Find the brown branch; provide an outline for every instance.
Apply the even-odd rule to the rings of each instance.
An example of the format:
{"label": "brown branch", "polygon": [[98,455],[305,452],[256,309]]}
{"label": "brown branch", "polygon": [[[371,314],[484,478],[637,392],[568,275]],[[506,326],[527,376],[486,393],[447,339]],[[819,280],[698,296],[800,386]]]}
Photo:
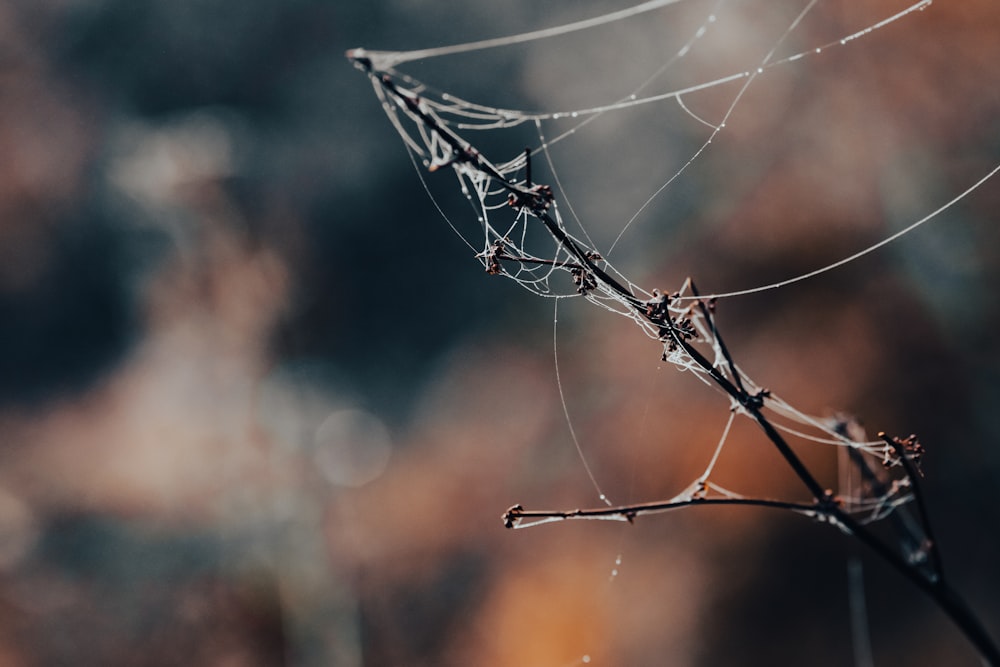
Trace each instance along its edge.
{"label": "brown branch", "polygon": [[639,516],[665,512],[692,506],[706,506],[729,505],[764,507],[794,511],[803,513],[816,512],[822,513],[823,509],[815,505],[775,500],[751,498],[704,498],[694,497],[680,500],[641,503],[610,507],[601,507],[589,509],[559,510],[526,510],[520,505],[514,505],[501,515],[506,528],[517,528],[522,519],[552,519],[563,520],[586,519],[604,519],[618,517],[631,523]]}

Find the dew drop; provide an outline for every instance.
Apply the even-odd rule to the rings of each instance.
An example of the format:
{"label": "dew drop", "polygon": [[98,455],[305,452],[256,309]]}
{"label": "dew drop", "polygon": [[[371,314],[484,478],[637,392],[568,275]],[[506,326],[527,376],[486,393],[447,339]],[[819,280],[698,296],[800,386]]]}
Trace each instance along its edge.
{"label": "dew drop", "polygon": [[763,71],[764,71],[762,67],[758,67],[757,69],[757,73],[763,73]]}
{"label": "dew drop", "polygon": [[589,664],[591,659],[590,656],[586,654],[582,656],[581,661],[586,664]]}
{"label": "dew drop", "polygon": [[571,117],[576,118],[578,117],[579,113],[575,111],[571,113]]}
{"label": "dew drop", "polygon": [[817,47],[815,50],[816,53],[821,53],[822,49],[821,47]]}

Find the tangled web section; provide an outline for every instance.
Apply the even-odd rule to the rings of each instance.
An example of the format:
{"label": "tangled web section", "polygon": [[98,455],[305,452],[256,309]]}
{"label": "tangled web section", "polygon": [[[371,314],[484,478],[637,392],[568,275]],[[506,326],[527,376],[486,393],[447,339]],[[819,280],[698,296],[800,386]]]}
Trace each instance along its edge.
{"label": "tangled web section", "polygon": [[[772,284],[724,293],[701,295],[690,279],[671,293],[640,287],[612,265],[610,255],[641,212],[709,149],[750,86],[770,70],[851,44],[930,6],[930,0],[923,0],[841,37],[778,58],[780,48],[820,0],[809,0],[750,67],[685,87],[653,93],[648,90],[668,70],[681,66],[718,23],[723,2],[715,3],[678,49],[626,96],[599,105],[559,111],[533,111],[480,104],[429,86],[397,68],[408,62],[514,45],[598,27],[677,4],[682,0],[656,0],[598,17],[509,37],[409,52],[353,50],[346,55],[369,77],[382,107],[410,154],[419,173],[450,171],[471,209],[475,226],[455,221],[437,206],[451,227],[476,254],[488,274],[505,277],[534,294],[557,301],[576,297],[632,321],[645,335],[661,346],[661,359],[727,396],[728,414],[704,471],[671,499],[616,507],[602,490],[585,459],[567,414],[571,434],[602,506],[593,510],[529,512],[516,505],[504,517],[510,527],[522,527],[575,518],[629,521],[639,515],[667,511],[695,504],[741,504],[778,507],[835,524],[845,530],[890,517],[909,562],[928,561],[924,528],[898,508],[912,501],[922,446],[915,438],[868,438],[851,419],[810,416],[755,382],[734,362],[715,324],[713,311],[719,299],[777,288],[835,269],[881,247],[941,214],[1000,171],[1000,164],[952,200],[888,238],[825,267]],[[649,104],[674,104],[708,129],[708,135],[677,171],[652,191],[640,208],[622,225],[614,242],[604,249],[596,246],[565,194],[549,147],[574,137],[599,116]],[[759,425],[802,479],[810,497],[803,501],[748,497],[713,482],[712,475],[736,419],[747,418]],[[841,447],[854,483],[836,494],[822,486],[803,468],[788,444]],[[537,143],[499,162],[484,154],[467,136],[521,125],[532,128]],[[693,112],[684,100],[697,92],[729,86],[735,91],[722,117],[710,120]],[[540,183],[531,168],[543,161],[553,183]],[[570,126],[548,136],[546,130],[555,120]]]}

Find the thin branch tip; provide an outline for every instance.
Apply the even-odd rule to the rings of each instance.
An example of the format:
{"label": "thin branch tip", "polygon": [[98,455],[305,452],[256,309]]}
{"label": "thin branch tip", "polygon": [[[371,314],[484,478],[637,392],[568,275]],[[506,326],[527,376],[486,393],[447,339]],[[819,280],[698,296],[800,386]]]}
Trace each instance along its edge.
{"label": "thin branch tip", "polygon": [[515,504],[506,510],[501,517],[505,528],[511,529],[516,528],[523,514],[524,510],[523,506],[519,504]]}

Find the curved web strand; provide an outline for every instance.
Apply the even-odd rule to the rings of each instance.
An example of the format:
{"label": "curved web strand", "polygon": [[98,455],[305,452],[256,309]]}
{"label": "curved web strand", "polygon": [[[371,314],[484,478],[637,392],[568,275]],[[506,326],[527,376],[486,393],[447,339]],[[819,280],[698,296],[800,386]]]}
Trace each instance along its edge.
{"label": "curved web strand", "polygon": [[702,474],[696,481],[696,492],[704,493],[707,488],[709,478],[716,464],[727,441],[728,436],[736,416],[736,410],[730,410],[730,414],[728,418],[723,432],[708,465]]}
{"label": "curved web strand", "polygon": [[364,57],[370,59],[377,69],[384,70],[406,62],[471,52],[540,40],[601,26],[662,8],[669,5],[677,4],[683,0],[650,0],[629,8],[559,26],[509,36],[447,46],[402,52],[388,51],[368,51],[364,49],[355,49],[348,53],[349,58]]}
{"label": "curved web strand", "polygon": [[477,248],[460,231],[443,209],[429,187],[422,171],[419,167],[413,152],[407,144],[407,154],[417,173],[422,186],[435,208],[447,224],[465,245],[475,252]]}
{"label": "curved web strand", "polygon": [[569,432],[580,460],[600,500],[608,506],[612,506],[612,502],[602,490],[584,454],[573,424],[565,395],[558,362],[558,298],[554,301],[553,324],[553,353],[556,381],[561,403]]}
{"label": "curved web strand", "polygon": [[874,252],[908,234],[949,209],[968,196],[1000,172],[1000,164],[996,164],[991,170],[962,192],[935,210],[904,228],[889,236],[853,254],[818,269],[784,280],[752,288],[727,292],[714,293],[703,297],[717,299],[743,296],[780,288],[813,278],[846,265]]}

